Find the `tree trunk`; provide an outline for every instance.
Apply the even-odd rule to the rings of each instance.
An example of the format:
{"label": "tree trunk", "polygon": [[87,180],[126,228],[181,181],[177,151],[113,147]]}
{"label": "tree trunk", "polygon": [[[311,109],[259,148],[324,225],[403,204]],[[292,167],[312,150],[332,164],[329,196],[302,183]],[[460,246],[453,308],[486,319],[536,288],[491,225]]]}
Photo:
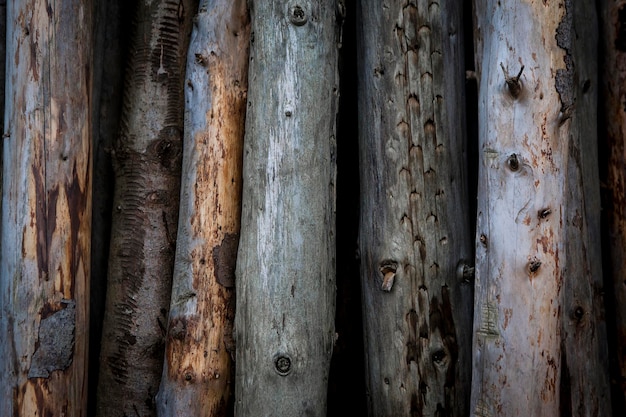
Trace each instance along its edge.
{"label": "tree trunk", "polygon": [[7,18],[7,99],[4,136],[4,165],[2,205],[2,235],[0,271],[0,411],[1,416],[86,416],[90,255],[91,196],[91,85],[92,5],[90,1],[60,0],[54,3],[17,1],[8,2]]}
{"label": "tree trunk", "polygon": [[396,1],[384,8],[375,0],[362,0],[360,9],[359,46],[359,123],[361,158],[361,209],[360,246],[365,330],[366,364],[370,416],[444,415],[467,416],[471,367],[471,324],[473,299],[470,281],[471,246],[465,173],[464,86],[461,3],[449,2],[443,5],[429,1],[405,2]]}
{"label": "tree trunk", "polygon": [[340,27],[336,14],[342,12],[341,5],[332,0],[316,2],[279,2],[256,1],[251,2],[252,32],[249,92],[244,148],[244,174],[241,236],[237,264],[237,306],[236,321],[237,361],[235,414],[239,416],[325,416],[328,373],[334,338],[335,282],[334,271],[335,131],[338,95],[337,59]]}
{"label": "tree trunk", "polygon": [[101,416],[155,415],[153,398],[158,389],[163,363],[165,327],[167,323],[177,224],[182,146],[184,66],[192,18],[196,10],[194,0],[165,0],[157,1],[141,0],[138,5],[126,77],[120,131],[114,150],[115,191],[106,304],[103,331],[97,413]]}
{"label": "tree trunk", "polygon": [[612,350],[616,356],[612,374],[614,384],[612,388],[613,400],[616,415],[623,415],[626,411],[626,243],[626,174],[625,166],[626,156],[626,109],[623,104],[626,93],[626,1],[600,1],[604,43],[603,104],[608,162],[606,180],[608,197],[606,206],[608,238],[610,255],[610,268],[607,288],[611,289],[612,319]]}
{"label": "tree trunk", "polygon": [[561,359],[562,269],[565,264],[564,224],[567,220],[564,186],[567,178],[568,148],[574,108],[574,65],[571,46],[574,34],[572,26],[572,2],[503,2],[496,0],[479,0],[475,2],[477,75],[479,82],[479,176],[476,257],[476,287],[474,325],[472,396],[472,412],[477,416],[560,416],[559,400]]}
{"label": "tree trunk", "polygon": [[233,322],[235,305],[234,292],[234,277],[240,226],[243,140],[244,131],[250,25],[245,0],[205,1],[201,2],[191,39],[187,62],[183,173],[178,236],[164,369],[160,390],[157,400],[158,414],[162,416],[194,415],[201,416],[226,416],[234,381],[231,354],[234,358]]}
{"label": "tree trunk", "polygon": [[561,357],[561,376],[560,381],[561,415],[574,416],[612,416],[609,388],[607,335],[604,310],[600,222],[600,203],[597,140],[597,112],[598,78],[597,52],[598,32],[595,5],[594,1],[580,1],[575,4],[572,24],[578,39],[572,45],[572,57],[575,63],[575,84],[576,110],[572,116],[570,148],[567,169],[567,204],[565,228],[567,253],[563,284],[562,328],[564,341]]}

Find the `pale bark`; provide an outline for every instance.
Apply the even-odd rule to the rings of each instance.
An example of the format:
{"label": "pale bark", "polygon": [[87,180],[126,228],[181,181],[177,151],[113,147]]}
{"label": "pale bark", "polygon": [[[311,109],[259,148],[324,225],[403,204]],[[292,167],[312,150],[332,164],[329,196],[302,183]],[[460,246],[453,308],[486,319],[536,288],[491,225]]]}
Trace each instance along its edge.
{"label": "pale bark", "polygon": [[183,120],[183,94],[184,66],[192,18],[197,10],[193,0],[140,0],[137,8],[127,70],[119,136],[114,147],[115,191],[105,313],[103,330],[97,412],[98,416],[155,415],[154,399],[161,377],[177,227]]}
{"label": "pale bark", "polygon": [[340,27],[336,18],[342,8],[333,0],[280,2],[251,1],[252,36],[248,102],[244,148],[244,172],[241,234],[236,271],[237,309],[235,324],[237,351],[235,415],[241,416],[325,416],[328,372],[334,337],[335,284],[334,245],[335,124],[338,94],[337,58]]}
{"label": "pale bark", "polygon": [[8,1],[7,17],[7,104],[5,113],[2,212],[2,241],[0,258],[0,416],[86,416],[90,254],[91,196],[91,77],[92,5],[90,1],[64,0],[53,3],[24,1]]}
{"label": "pale bark", "polygon": [[382,5],[376,0],[363,0],[358,14],[359,122],[361,177],[361,206],[360,245],[369,415],[375,416],[443,415],[464,416],[468,415],[471,368],[471,328],[473,297],[471,283],[472,257],[465,170],[464,87],[461,2],[395,1]]}
{"label": "pale bark", "polygon": [[602,107],[606,124],[605,128],[608,157],[607,177],[606,178],[608,202],[604,208],[607,215],[607,226],[609,247],[604,250],[610,250],[609,285],[612,309],[612,321],[613,327],[609,330],[614,334],[611,339],[615,345],[611,347],[616,356],[615,366],[612,370],[612,378],[614,385],[612,389],[615,412],[626,412],[626,187],[626,171],[625,167],[626,155],[626,109],[623,104],[626,93],[626,1],[600,1],[602,19],[604,55],[603,66],[603,100]]}
{"label": "pale bark", "polygon": [[564,225],[566,221],[565,188],[567,177],[568,149],[574,104],[572,41],[572,2],[507,2],[495,0],[478,0],[475,4],[475,30],[477,73],[479,85],[479,177],[476,252],[476,273],[471,413],[476,416],[560,416],[559,404],[562,336],[561,331],[563,268],[565,264]]}
{"label": "pale bark", "polygon": [[159,416],[226,416],[234,384],[233,359],[235,354],[233,335],[235,268],[240,226],[242,173],[242,157],[245,115],[250,24],[245,0],[201,1],[195,21],[188,54],[185,90],[185,122],[180,214],[164,368],[157,404]]}
{"label": "pale bark", "polygon": [[572,44],[572,57],[574,61],[576,109],[572,116],[571,135],[567,174],[567,206],[565,224],[566,259],[563,283],[562,325],[564,342],[562,351],[560,400],[561,416],[611,416],[611,408],[608,371],[608,347],[604,309],[600,222],[600,202],[597,141],[598,136],[597,127],[598,72],[597,57],[598,28],[594,1],[579,1],[574,5],[572,22],[577,41]]}

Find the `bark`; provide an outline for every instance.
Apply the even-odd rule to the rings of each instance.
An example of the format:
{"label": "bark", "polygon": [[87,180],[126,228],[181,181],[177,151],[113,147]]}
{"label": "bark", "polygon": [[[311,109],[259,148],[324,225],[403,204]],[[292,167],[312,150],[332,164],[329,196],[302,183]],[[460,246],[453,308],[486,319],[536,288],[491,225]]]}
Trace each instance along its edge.
{"label": "bark", "polygon": [[564,342],[561,358],[561,415],[576,416],[611,416],[608,368],[608,350],[604,310],[600,222],[600,203],[597,140],[597,113],[598,79],[597,51],[598,31],[595,1],[579,1],[574,5],[572,27],[577,37],[572,46],[572,57],[575,63],[574,70],[576,109],[572,116],[571,134],[567,173],[567,205],[565,227],[567,255],[564,272],[562,321]]}
{"label": "bark", "polygon": [[626,179],[625,161],[626,157],[626,109],[623,104],[626,93],[626,1],[600,2],[602,19],[604,55],[603,64],[603,98],[602,108],[604,112],[606,143],[608,158],[606,178],[607,190],[607,203],[605,209],[607,220],[608,239],[610,256],[607,287],[610,291],[613,308],[611,333],[613,333],[611,350],[615,353],[616,359],[611,377],[615,384],[612,388],[614,406],[616,414],[626,412],[626,282],[625,278],[626,264]]}
{"label": "bark", "polygon": [[335,284],[334,247],[335,124],[338,96],[337,58],[340,26],[336,15],[342,8],[332,0],[279,2],[254,1],[251,5],[252,35],[248,103],[244,147],[244,171],[241,236],[236,271],[237,309],[235,322],[237,349],[236,392],[235,414],[239,416],[325,416],[328,372],[334,337]]}
{"label": "bark", "polygon": [[464,88],[461,3],[424,1],[406,2],[394,1],[381,8],[377,1],[362,0],[358,19],[361,23],[358,32],[360,162],[361,166],[361,209],[360,244],[369,414],[373,416],[445,415],[466,416],[468,412],[471,368],[471,326],[473,297],[470,283],[471,251],[465,171]]}
{"label": "bark", "polygon": [[90,255],[91,191],[91,81],[92,5],[90,1],[64,0],[53,3],[24,1],[10,1],[7,10],[7,105],[5,114],[2,211],[2,232],[0,281],[0,416],[86,416]]}
{"label": "bark", "polygon": [[115,185],[107,292],[103,330],[97,412],[99,416],[155,415],[154,396],[157,392],[162,370],[165,329],[168,314],[177,225],[182,143],[184,66],[191,23],[196,7],[192,0],[179,1],[171,0],[151,1],[139,1],[135,20],[126,78],[119,136],[114,147]]}
{"label": "bark", "polygon": [[471,411],[477,416],[560,416],[561,329],[563,270],[566,260],[564,241],[567,212],[565,197],[569,143],[575,102],[574,71],[571,43],[575,34],[572,28],[572,2],[502,2],[495,0],[480,0],[475,3],[477,76],[479,83],[479,176],[476,257],[476,273]]}
{"label": "bark", "polygon": [[234,383],[231,357],[234,357],[233,322],[235,305],[234,290],[234,277],[240,225],[242,173],[242,156],[247,88],[248,53],[250,26],[245,0],[206,1],[201,2],[195,22],[188,54],[185,93],[185,122],[181,202],[176,255],[163,376],[157,402],[158,414],[162,416],[194,415],[201,416],[225,416],[227,412]]}

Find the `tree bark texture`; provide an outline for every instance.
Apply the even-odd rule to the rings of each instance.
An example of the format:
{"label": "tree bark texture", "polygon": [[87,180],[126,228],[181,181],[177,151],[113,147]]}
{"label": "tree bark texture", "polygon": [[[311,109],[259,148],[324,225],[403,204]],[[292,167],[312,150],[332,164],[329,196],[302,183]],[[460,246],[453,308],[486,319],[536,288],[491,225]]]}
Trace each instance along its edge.
{"label": "tree bark texture", "polygon": [[571,52],[574,63],[574,79],[575,111],[572,116],[567,168],[567,206],[565,224],[566,259],[563,280],[562,334],[563,338],[561,358],[560,401],[561,415],[576,416],[611,416],[611,408],[608,369],[608,348],[604,309],[600,221],[600,191],[597,142],[598,133],[597,126],[598,71],[597,58],[598,29],[595,1],[577,1],[573,6],[571,33],[576,33]]}
{"label": "tree bark texture", "polygon": [[616,352],[617,362],[612,374],[613,386],[613,404],[624,413],[626,409],[626,188],[626,172],[625,168],[626,152],[626,109],[623,104],[626,93],[626,1],[608,1],[600,3],[602,20],[604,47],[603,74],[603,105],[608,158],[608,164],[606,178],[608,201],[606,206],[608,238],[611,262],[607,287],[610,291],[614,308],[612,333],[614,333],[612,350]]}
{"label": "tree bark texture", "polygon": [[395,1],[383,4],[373,0],[362,0],[358,16],[359,120],[361,179],[361,221],[359,237],[363,297],[368,404],[370,416],[432,416],[439,415],[464,416],[468,415],[471,368],[471,328],[473,297],[471,284],[472,257],[465,170],[464,87],[461,2]]}
{"label": "tree bark texture", "polygon": [[294,1],[285,2],[251,1],[252,35],[248,103],[244,147],[244,172],[241,234],[236,271],[237,309],[235,324],[237,351],[235,414],[239,416],[325,416],[328,373],[334,338],[335,284],[334,246],[335,156],[335,133],[338,96],[338,47],[342,7],[334,1]]}
{"label": "tree bark texture", "polygon": [[569,141],[575,100],[574,67],[571,44],[575,35],[572,26],[573,6],[571,0],[559,2],[502,2],[495,0],[479,0],[474,4],[476,24],[475,30],[477,73],[479,84],[479,175],[476,256],[476,271],[472,391],[471,410],[475,416],[537,416],[560,415],[561,328],[563,271],[565,264],[564,241],[567,210],[565,203]]}
{"label": "tree bark texture", "polygon": [[91,79],[92,3],[86,0],[60,0],[54,3],[22,1],[7,2],[7,104],[5,113],[2,212],[2,234],[0,275],[0,416],[86,416],[90,259],[91,193]]}
{"label": "tree bark texture", "polygon": [[161,377],[174,257],[177,224],[182,148],[184,67],[192,18],[197,10],[193,0],[144,0],[138,2],[126,74],[119,136],[114,147],[115,186],[107,292],[103,330],[97,412],[99,416],[155,415],[154,399]]}
{"label": "tree bark texture", "polygon": [[188,54],[185,93],[185,121],[181,203],[164,370],[157,404],[159,416],[195,415],[200,416],[226,416],[234,384],[233,360],[235,353],[233,336],[235,269],[240,227],[243,141],[246,104],[250,23],[245,0],[201,1],[195,21]]}

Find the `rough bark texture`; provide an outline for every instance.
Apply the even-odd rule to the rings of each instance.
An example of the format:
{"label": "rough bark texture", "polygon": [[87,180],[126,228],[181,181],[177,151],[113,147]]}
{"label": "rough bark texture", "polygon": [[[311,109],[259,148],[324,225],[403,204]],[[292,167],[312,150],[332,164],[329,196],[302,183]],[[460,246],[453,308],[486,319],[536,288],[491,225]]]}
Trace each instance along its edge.
{"label": "rough bark texture", "polygon": [[574,63],[574,92],[576,99],[576,110],[572,115],[567,185],[567,205],[565,227],[567,253],[563,283],[562,325],[564,342],[561,358],[561,416],[611,416],[611,408],[608,371],[608,349],[604,310],[600,222],[600,191],[598,174],[597,129],[598,68],[597,58],[598,28],[594,1],[577,1],[573,9],[572,29],[575,34],[572,44],[572,56]]}
{"label": "rough bark texture", "polygon": [[7,12],[7,104],[4,135],[4,165],[2,205],[2,236],[0,269],[0,416],[86,416],[87,376],[91,203],[91,61],[92,5],[90,1],[60,0],[54,3],[23,1],[9,1]]}
{"label": "rough bark texture", "polygon": [[567,219],[565,192],[572,111],[574,107],[574,73],[571,43],[575,35],[572,29],[572,2],[507,2],[495,0],[479,0],[475,2],[477,75],[479,84],[479,175],[476,256],[476,269],[472,393],[472,411],[475,416],[557,416],[560,411],[559,405],[561,358],[561,326],[564,255],[564,223]]}
{"label": "rough bark texture", "polygon": [[235,414],[239,416],[325,416],[328,372],[334,337],[335,268],[334,259],[335,130],[338,93],[337,58],[340,28],[337,16],[343,9],[332,0],[283,2],[254,1],[251,5],[252,33],[248,103],[244,149],[244,173],[241,236],[238,255],[236,279],[237,297],[236,331],[237,353]]}
{"label": "rough bark texture", "polygon": [[382,4],[377,1],[362,0],[358,17],[359,89],[359,126],[361,162],[361,209],[360,244],[369,411],[371,416],[467,416],[471,367],[471,328],[473,297],[470,282],[471,253],[464,155],[464,86],[461,2],[395,1]]}
{"label": "rough bark texture", "polygon": [[234,384],[232,368],[234,355],[233,322],[235,309],[234,278],[240,227],[243,143],[247,86],[248,55],[250,24],[245,0],[201,1],[198,15],[195,19],[187,61],[184,145],[180,213],[164,370],[157,403],[159,416],[226,416]]}
{"label": "rough bark texture", "polygon": [[97,412],[99,416],[155,415],[153,398],[158,389],[162,368],[176,236],[182,149],[184,67],[192,18],[197,10],[193,0],[142,0],[138,5],[127,70],[119,136],[114,147],[115,192],[106,304],[103,330]]}
{"label": "rough bark texture", "polygon": [[604,44],[603,77],[603,104],[607,150],[608,154],[608,164],[606,176],[607,192],[607,202],[606,206],[608,238],[610,255],[608,287],[612,301],[612,344],[611,349],[614,353],[616,362],[612,368],[612,394],[616,414],[626,412],[626,186],[626,109],[623,104],[626,96],[626,1],[600,1]]}

